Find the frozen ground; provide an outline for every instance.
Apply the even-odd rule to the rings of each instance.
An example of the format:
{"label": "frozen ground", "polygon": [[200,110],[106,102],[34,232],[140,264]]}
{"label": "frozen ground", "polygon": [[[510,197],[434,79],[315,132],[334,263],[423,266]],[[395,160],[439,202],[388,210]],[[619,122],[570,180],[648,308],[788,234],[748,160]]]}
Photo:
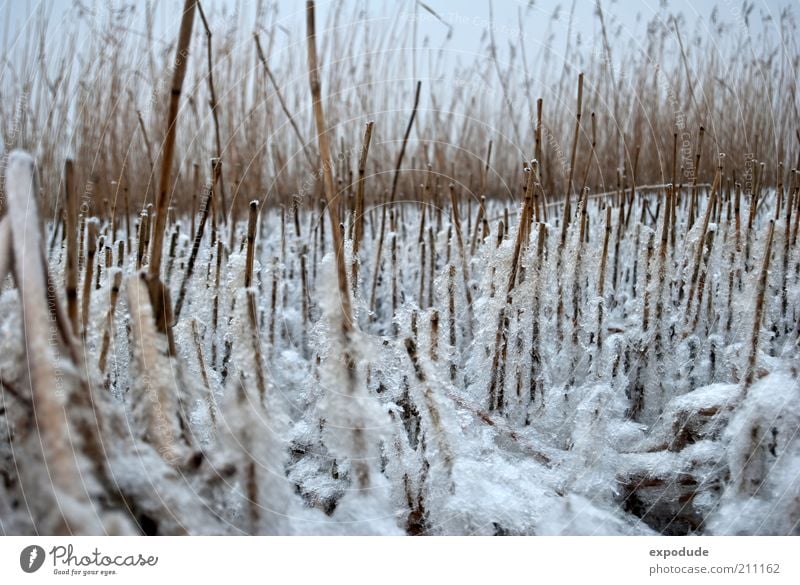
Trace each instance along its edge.
{"label": "frozen ground", "polygon": [[[136,275],[137,236],[100,223],[85,340],[75,359],[53,345],[27,355],[22,316],[38,301],[29,297],[23,306],[15,280],[5,279],[0,300],[0,531],[7,534],[60,532],[69,529],[86,532],[169,534],[800,534],[799,248],[782,216],[767,247],[775,194],[767,193],[748,231],[749,204],[741,200],[741,225],[732,213],[734,196],[726,192],[707,214],[705,192],[691,229],[684,199],[661,256],[664,206],[654,195],[637,197],[626,219],[613,196],[608,239],[603,201],[589,200],[583,244],[580,207],[564,238],[557,220],[540,217],[518,241],[517,204],[486,203],[487,237],[476,229],[477,204],[461,206],[461,246],[448,208],[398,205],[389,220],[371,309],[380,213],[368,213],[354,293],[359,329],[347,340],[340,333],[341,314],[328,224],[315,213],[270,207],[261,211],[255,250],[254,285],[245,290],[244,222],[234,237],[206,230],[174,334],[176,355],[168,357],[165,337],[157,333],[145,286]],[[165,278],[173,303],[179,295],[191,249],[190,222],[186,217],[167,228]],[[66,424],[58,433],[49,432],[29,380],[28,365],[52,361],[60,379],[55,418]],[[43,243],[56,290],[63,300],[66,248],[50,225]],[[746,383],[761,272],[765,275],[763,311],[750,383]],[[66,444],[79,479],[71,484],[53,462],[53,441]],[[122,286],[111,310],[115,279]],[[116,242],[130,239],[122,258]]]}

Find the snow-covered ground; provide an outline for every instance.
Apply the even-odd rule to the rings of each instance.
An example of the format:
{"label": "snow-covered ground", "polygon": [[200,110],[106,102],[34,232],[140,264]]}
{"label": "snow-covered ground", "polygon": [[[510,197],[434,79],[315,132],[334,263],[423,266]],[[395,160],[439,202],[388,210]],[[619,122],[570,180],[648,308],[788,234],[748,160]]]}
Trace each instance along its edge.
{"label": "snow-covered ground", "polygon": [[[136,273],[137,237],[102,222],[94,267],[86,335],[74,359],[52,344],[46,355],[26,355],[22,313],[37,300],[21,300],[12,278],[4,280],[0,302],[0,530],[6,534],[63,532],[65,515],[78,530],[170,534],[798,534],[800,530],[800,347],[800,252],[796,228],[782,213],[772,228],[776,193],[765,193],[748,231],[749,202],[724,192],[710,211],[704,191],[691,228],[685,191],[664,239],[665,197],[656,192],[638,194],[620,211],[618,196],[588,200],[582,240],[580,205],[564,234],[555,206],[518,238],[520,210],[515,202],[486,201],[487,235],[476,229],[477,204],[460,206],[460,239],[449,209],[410,203],[396,205],[387,227],[376,280],[381,211],[368,212],[358,262],[353,263],[349,215],[345,229],[348,265],[359,267],[351,285],[358,328],[344,336],[329,222],[316,212],[262,208],[257,232],[253,286],[245,290],[246,250],[244,222],[232,239],[220,225],[219,246],[207,228],[175,327],[175,356],[168,356],[166,337],[157,332],[145,284]],[[52,466],[26,372],[28,363],[52,359],[67,390],[58,396],[67,442],[82,481],[66,496]],[[166,230],[164,276],[173,303],[179,296],[192,247],[188,217]],[[48,266],[63,305],[66,248],[51,224],[46,230]],[[763,320],[753,328],[763,273]],[[132,248],[119,258],[117,241],[129,239]],[[122,284],[112,310],[114,280]]]}

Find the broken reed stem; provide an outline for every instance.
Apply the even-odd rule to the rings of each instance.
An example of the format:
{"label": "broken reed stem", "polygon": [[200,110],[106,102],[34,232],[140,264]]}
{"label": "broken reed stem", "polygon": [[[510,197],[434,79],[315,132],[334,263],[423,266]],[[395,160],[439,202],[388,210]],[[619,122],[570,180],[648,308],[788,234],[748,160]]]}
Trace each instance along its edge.
{"label": "broken reed stem", "polygon": [[434,283],[435,273],[437,268],[436,263],[436,254],[435,239],[433,229],[433,227],[428,227],[428,245],[430,257],[428,283],[429,281],[428,294],[428,307],[434,307]]}
{"label": "broken reed stem", "polygon": [[83,257],[84,239],[86,232],[86,217],[82,212],[78,214],[78,272],[80,273],[83,269]]}
{"label": "broken reed stem", "polygon": [[[493,144],[491,139],[488,144],[484,167],[481,177],[481,183],[479,195],[479,209],[471,242],[470,249],[470,254],[474,256],[477,243],[479,236],[479,232],[482,228],[482,223],[485,218],[485,203],[486,185],[490,164]],[[482,241],[487,237],[488,233],[484,230],[481,239]]]}
{"label": "broken reed stem", "polygon": [[607,263],[609,242],[612,229],[612,206],[609,204],[605,204],[605,221],[604,236],[601,254],[600,266],[599,266],[597,286],[598,308],[597,347],[598,354],[602,353],[603,341],[603,326],[605,303],[604,295],[605,293],[605,276]]}
{"label": "broken reed stem", "polygon": [[192,248],[183,279],[180,287],[177,301],[175,307],[174,316],[175,322],[179,319],[184,302],[188,283],[193,273],[195,264],[199,251],[213,198],[216,182],[220,174],[220,159],[216,158],[212,160],[212,181],[208,183],[202,205],[199,223],[195,234]]}
{"label": "broken reed stem", "polygon": [[142,268],[146,253],[149,230],[149,216],[146,211],[141,211],[140,216],[137,240],[137,246],[136,269],[138,270]]}
{"label": "broken reed stem", "polygon": [[84,339],[87,338],[92,286],[91,283],[93,276],[94,262],[96,251],[99,228],[97,220],[93,218],[87,222],[87,256],[84,275],[82,294],[82,317],[81,328]]}
{"label": "broken reed stem", "polygon": [[11,247],[11,241],[12,237],[10,223],[6,216],[0,217],[0,283],[4,282],[12,267],[12,255],[13,251]]}
{"label": "broken reed stem", "polygon": [[567,229],[570,222],[571,206],[571,199],[573,187],[573,180],[579,135],[582,110],[583,86],[584,74],[580,73],[578,79],[577,103],[575,129],[571,152],[571,159],[565,197],[561,239],[562,248],[566,241]]}
{"label": "broken reed stem", "polygon": [[333,234],[333,240],[338,276],[338,281],[342,313],[342,327],[345,334],[349,334],[354,328],[345,260],[345,253],[342,233],[339,227],[338,203],[336,199],[335,184],[332,172],[332,160],[324,115],[316,45],[314,10],[314,0],[308,0],[306,6],[309,81],[323,173],[323,183],[327,206]]}
{"label": "broken reed stem", "polygon": [[247,243],[246,258],[246,263],[244,279],[244,287],[249,289],[252,285],[253,269],[255,250],[255,244],[256,228],[258,216],[258,201],[254,200],[249,203],[249,214],[246,239]]}
{"label": "broken reed stem", "polygon": [[360,245],[364,232],[364,196],[366,169],[366,164],[374,126],[374,122],[371,121],[366,124],[365,133],[362,142],[359,161],[358,172],[358,180],[356,198],[355,213],[353,219],[354,224],[353,237],[353,256],[352,275],[353,286],[356,287],[358,279],[358,260]]}
{"label": "broken reed stem", "polygon": [[700,126],[698,138],[697,150],[696,152],[693,173],[690,200],[690,205],[688,218],[687,231],[692,228],[695,220],[697,205],[698,190],[697,186],[699,174],[699,167],[701,158],[703,138],[705,131],[704,127]]}
{"label": "broken reed stem", "polygon": [[[222,159],[222,146],[219,122],[218,107],[214,83],[213,70],[212,45],[212,33],[210,28],[200,1],[196,0],[196,2],[206,34],[207,56],[207,67],[208,73],[207,78],[209,90],[209,106],[211,110],[215,133],[216,158],[221,161]],[[220,175],[219,179],[223,225],[228,221],[225,212],[227,208],[224,180],[220,168]]]}
{"label": "broken reed stem", "polygon": [[456,377],[456,365],[453,356],[456,351],[456,327],[455,304],[455,276],[456,270],[454,264],[449,264],[447,286],[448,318],[449,342],[451,355],[450,366],[450,378],[453,382]]}
{"label": "broken reed stem", "polygon": [[541,140],[542,129],[543,99],[537,97],[536,125],[535,130],[535,151],[534,158],[540,162],[542,161]]}
{"label": "broken reed stem", "polygon": [[470,288],[470,281],[468,265],[468,261],[463,241],[459,211],[455,191],[455,183],[450,183],[449,187],[453,221],[456,234],[456,238],[462,265],[462,276],[464,281],[465,291],[465,296],[468,310],[470,314],[469,320],[471,329],[472,296]]}
{"label": "broken reed stem", "polygon": [[109,306],[107,313],[100,354],[98,365],[100,372],[104,373],[106,368],[106,364],[109,347],[114,328],[114,316],[121,286],[122,276],[122,272],[118,270],[113,273]]}
{"label": "broken reed stem", "polygon": [[307,246],[304,244],[300,258],[301,266],[302,303],[302,312],[304,327],[309,321],[309,298],[307,268]]}
{"label": "broken reed stem", "polygon": [[509,278],[507,283],[506,292],[508,296],[507,303],[511,302],[510,295],[516,282],[522,245],[523,240],[527,238],[526,233],[526,229],[529,219],[531,203],[531,197],[527,194],[531,192],[533,181],[533,173],[531,169],[526,169],[526,194],[520,214],[520,218],[514,250],[512,257],[511,268],[509,272]]}
{"label": "broken reed stem", "polygon": [[72,159],[66,159],[64,173],[65,183],[66,235],[66,252],[65,283],[68,318],[74,335],[79,335],[77,287],[78,283],[77,216],[78,208],[75,190],[74,165]]}

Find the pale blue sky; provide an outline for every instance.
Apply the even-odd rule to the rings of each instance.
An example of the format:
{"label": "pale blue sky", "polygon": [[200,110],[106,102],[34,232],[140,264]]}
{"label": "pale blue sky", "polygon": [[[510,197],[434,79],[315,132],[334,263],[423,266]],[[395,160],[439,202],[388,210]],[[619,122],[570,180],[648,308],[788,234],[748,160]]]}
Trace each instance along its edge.
{"label": "pale blue sky", "polygon": [[[579,34],[586,45],[593,37],[600,38],[595,0],[574,0],[574,18],[570,19],[573,1],[519,0],[494,0],[493,5],[496,39],[501,52],[507,44],[503,39],[504,35],[517,35],[520,10],[525,16],[525,34],[529,53],[535,54],[541,44],[547,42],[546,31],[552,25],[553,50],[560,53],[564,50],[571,25],[574,39]],[[604,0],[602,4],[614,43],[624,43],[642,38],[645,24],[665,5],[670,12],[681,12],[686,18],[686,35],[696,30],[710,32],[712,11],[717,7],[718,20],[736,25],[741,21],[742,0],[646,0],[640,1]],[[96,13],[100,24],[107,18],[107,7],[135,4],[138,15],[132,26],[132,35],[145,32],[145,2],[114,2],[86,0],[0,0],[0,16],[3,22],[0,32],[5,49],[31,33],[32,14],[41,6],[51,15],[51,32],[56,31],[61,23],[83,11]],[[450,24],[452,33],[447,46],[451,56],[468,55],[477,51],[489,24],[489,2],[442,0],[426,0],[426,4]],[[357,4],[368,6],[370,17],[387,23],[404,22],[408,25],[415,10],[419,17],[418,44],[427,36],[433,46],[441,46],[450,30],[413,0],[397,1],[388,0],[362,1]],[[206,0],[203,7],[214,16],[212,21],[239,10],[239,32],[248,36],[255,27],[256,1],[244,0],[235,1]],[[155,0],[153,4],[155,20],[154,38],[170,41],[175,38],[182,2],[178,0]],[[278,23],[290,31],[302,30],[305,3],[300,0],[277,0],[263,5],[277,5]],[[798,0],[752,0],[750,23],[756,31],[761,30],[763,14],[776,17],[787,7],[798,13]],[[330,0],[318,0],[319,26],[324,26],[329,7],[346,5],[345,13],[349,14],[355,3]]]}

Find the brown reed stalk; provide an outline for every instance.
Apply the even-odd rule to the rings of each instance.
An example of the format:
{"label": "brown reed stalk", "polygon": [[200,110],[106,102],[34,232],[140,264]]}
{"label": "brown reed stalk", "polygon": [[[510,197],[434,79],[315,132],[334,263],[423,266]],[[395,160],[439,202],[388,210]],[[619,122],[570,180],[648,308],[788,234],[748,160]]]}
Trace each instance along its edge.
{"label": "brown reed stalk", "polygon": [[571,201],[573,186],[573,178],[577,152],[577,147],[580,130],[580,124],[582,112],[583,88],[584,74],[580,73],[578,79],[576,117],[573,141],[572,145],[569,171],[565,196],[561,240],[561,247],[563,248],[566,241],[568,227],[570,222],[571,210]]}
{"label": "brown reed stalk", "polygon": [[628,211],[625,220],[626,229],[630,222],[630,218],[634,208],[635,195],[637,191],[637,181],[638,167],[641,149],[641,146],[637,144],[635,148],[633,162],[631,168],[631,184],[630,193],[628,201]]}
{"label": "brown reed stalk", "polygon": [[649,330],[650,318],[650,286],[652,275],[650,268],[654,247],[654,234],[651,230],[648,234],[646,247],[644,268],[645,276],[644,289],[642,305],[642,331],[646,334]]}
{"label": "brown reed stalk", "polygon": [[125,215],[126,249],[130,254],[131,248],[131,237],[132,233],[130,221],[131,215],[129,204],[128,185],[126,180],[123,187],[123,195],[125,210]]}
{"label": "brown reed stalk", "polygon": [[[188,283],[192,276],[199,251],[212,202],[216,183],[221,174],[221,160],[215,157],[212,161],[212,180],[207,186],[203,200],[200,215],[200,219],[194,237],[192,248],[180,288],[174,311],[174,316],[176,323],[180,316],[185,299]],[[213,240],[211,245],[212,249],[214,245]]]}
{"label": "brown reed stalk", "polygon": [[163,245],[166,226],[171,174],[175,145],[178,112],[183,83],[187,67],[189,45],[197,0],[185,0],[178,38],[177,49],[168,110],[156,209],[147,279],[150,300],[153,306],[157,330],[169,338],[169,351],[174,353],[174,340],[172,336],[172,309],[169,305],[169,291],[162,285],[160,276]]}
{"label": "brown reed stalk", "polygon": [[87,223],[87,256],[85,266],[82,294],[82,316],[81,327],[82,335],[85,339],[88,334],[88,328],[90,308],[93,273],[99,227],[98,221],[92,217]]}
{"label": "brown reed stalk", "polygon": [[256,310],[257,306],[255,290],[251,288],[246,288],[246,297],[248,310],[249,324],[249,328],[251,336],[251,341],[253,353],[253,366],[255,374],[257,388],[260,401],[263,405],[266,395],[266,377],[263,368],[263,362]]}
{"label": "brown reed stalk", "polygon": [[688,218],[687,231],[693,227],[696,215],[698,191],[697,186],[699,175],[701,157],[703,140],[705,130],[704,126],[700,126],[699,132],[693,172],[690,199],[690,205]]}
{"label": "brown reed stalk", "polygon": [[578,341],[579,327],[579,322],[581,314],[581,284],[580,280],[583,272],[583,249],[586,230],[586,225],[588,198],[588,188],[584,188],[579,205],[579,238],[577,244],[575,266],[573,270],[572,303],[573,307],[572,324],[572,341],[573,345],[577,345]]}
{"label": "brown reed stalk", "polygon": [[5,215],[0,218],[0,282],[4,282],[11,270],[12,266],[12,262],[13,250],[11,246],[12,236],[10,222]]}
{"label": "brown reed stalk", "polygon": [[174,228],[170,237],[170,242],[168,254],[168,260],[166,272],[166,279],[167,283],[171,282],[173,269],[177,248],[178,241],[180,234],[180,224],[175,224]]}
{"label": "brown reed stalk", "polygon": [[405,339],[405,347],[412,364],[417,381],[423,385],[422,395],[431,425],[431,436],[435,437],[450,484],[450,490],[454,490],[452,474],[454,455],[445,429],[442,423],[440,412],[433,395],[433,391],[428,382],[428,378],[419,359],[415,341],[410,337]]}
{"label": "brown reed stalk", "polygon": [[431,310],[430,323],[430,336],[429,357],[432,362],[438,362],[439,328],[439,311],[434,308]]}
{"label": "brown reed stalk", "polygon": [[107,357],[111,339],[114,328],[114,318],[121,285],[122,275],[122,271],[117,271],[113,273],[110,295],[110,299],[109,306],[107,311],[98,365],[99,371],[105,373]]}
{"label": "brown reed stalk", "polygon": [[[697,299],[695,313],[691,328],[692,331],[696,332],[702,310],[702,303],[706,285],[706,280],[709,267],[708,263],[713,247],[716,231],[709,231],[706,236],[705,253],[703,259],[703,267],[698,278],[697,295]],[[710,313],[711,307],[712,297],[710,294],[708,298]]]}
{"label": "brown reed stalk", "polygon": [[145,123],[141,111],[137,109],[137,114],[140,130],[141,130],[146,149],[148,161],[152,178],[155,174],[155,160],[153,155],[151,143],[148,136]]}
{"label": "brown reed stalk", "polygon": [[547,231],[547,223],[538,223],[536,254],[537,262],[533,287],[532,320],[531,343],[531,356],[529,378],[529,402],[535,402],[537,393],[544,401],[544,392],[541,374],[541,364],[542,360],[540,331],[541,305],[544,287],[544,274],[546,253]]}
{"label": "brown reed stalk", "polygon": [[424,297],[427,253],[425,241],[420,241],[420,263],[419,280],[418,303],[419,309],[425,309],[425,304]]}
{"label": "brown reed stalk", "polygon": [[149,216],[146,211],[141,211],[138,229],[137,246],[136,269],[138,270],[142,268],[145,258],[147,247],[149,228]]}
{"label": "brown reed stalk", "polygon": [[390,252],[391,274],[391,295],[392,317],[392,328],[395,336],[398,334],[398,325],[396,321],[398,306],[397,258],[397,233],[393,231],[391,238]]}
{"label": "brown reed stalk", "polygon": [[78,367],[77,353],[72,342],[71,326],[61,308],[50,278],[44,256],[44,241],[41,234],[37,201],[38,191],[34,161],[26,152],[15,150],[8,156],[5,179],[5,193],[7,197],[7,215],[2,224],[7,226],[6,249],[12,258],[9,262],[22,306],[22,323],[27,366],[24,383],[29,384],[31,400],[35,404],[37,439],[49,476],[46,504],[57,506],[57,523],[49,528],[51,532],[59,534],[88,533],[101,529],[90,503],[76,455],[77,446],[71,439],[71,427],[63,398],[65,392],[70,402],[75,392],[64,385],[61,368],[55,361],[59,354],[64,354],[74,368]]}
{"label": "brown reed stalk", "polygon": [[496,328],[492,363],[490,373],[490,379],[488,391],[489,411],[497,410],[502,412],[504,405],[504,393],[507,349],[507,336],[509,321],[506,315],[506,310],[510,304],[508,300],[500,309]]}
{"label": "brown reed stalk", "polygon": [[[532,203],[531,198],[526,196],[520,212],[520,221],[515,242],[514,251],[512,255],[508,281],[506,287],[507,303],[510,303],[509,295],[511,294],[516,282],[523,242],[526,238],[524,227],[527,222]],[[531,192],[533,183],[533,173],[529,170],[526,174],[526,192]]]}
{"label": "brown reed stalk", "polygon": [[348,335],[354,327],[345,260],[345,252],[342,234],[338,227],[340,223],[336,198],[335,185],[332,172],[332,160],[324,115],[316,45],[314,10],[314,0],[308,0],[306,5],[308,61],[309,79],[323,175],[323,183],[329,217],[332,226],[334,250],[336,260],[340,298],[343,319],[342,324],[343,332]]}
{"label": "brown reed stalk", "polygon": [[191,320],[191,326],[192,336],[195,346],[197,361],[206,395],[206,402],[208,406],[209,420],[210,418],[212,430],[216,431],[217,421],[216,423],[217,407],[215,397],[209,381],[203,349],[203,346],[198,325],[198,320],[195,318]]}
{"label": "brown reed stalk", "polygon": [[[211,111],[214,125],[215,134],[216,158],[221,161],[223,157],[219,120],[218,108],[219,106],[216,95],[213,72],[212,39],[212,33],[200,0],[196,0],[196,4],[205,30],[207,51],[207,79],[209,91],[209,107]],[[227,208],[225,187],[223,175],[220,168],[219,184],[220,188],[221,203],[223,211],[222,215],[223,225],[228,221],[224,212]]]}
{"label": "brown reed stalk", "polygon": [[[479,196],[480,205],[470,246],[470,254],[474,256],[477,243],[479,230],[482,228],[483,221],[485,217],[485,199],[487,178],[491,159],[492,147],[491,139],[488,144],[486,157],[482,175]],[[488,235],[485,229],[480,240],[484,240]]]}
{"label": "brown reed stalk", "polygon": [[605,281],[609,242],[612,229],[612,224],[611,205],[606,204],[605,209],[605,224],[603,241],[597,283],[598,311],[597,342],[598,360],[603,348],[603,326],[605,306]]}
{"label": "brown reed stalk", "polygon": [[300,272],[302,291],[302,314],[304,326],[308,325],[309,319],[309,296],[307,270],[307,247],[304,244],[300,258],[301,266],[301,274]]}
{"label": "brown reed stalk", "polygon": [[84,258],[85,236],[85,229],[86,217],[82,212],[78,216],[78,253],[77,257],[78,263],[78,274],[84,269]]}
{"label": "brown reed stalk", "polygon": [[742,382],[742,390],[745,397],[748,390],[755,380],[757,359],[761,325],[763,319],[767,285],[767,281],[771,257],[772,247],[774,232],[774,220],[770,220],[764,252],[762,266],[757,283],[753,325],[747,362]]}
{"label": "brown reed stalk", "polygon": [[434,307],[434,283],[435,273],[437,268],[436,263],[436,254],[437,254],[434,235],[433,228],[429,226],[428,231],[428,245],[430,256],[428,282],[429,282],[428,291],[428,307]]}
{"label": "brown reed stalk", "polygon": [[800,231],[800,169],[794,173],[798,176],[798,185],[795,189],[795,203],[794,226],[792,232],[792,246],[796,245],[798,237],[798,231]]}
{"label": "brown reed stalk", "polygon": [[453,226],[456,234],[456,238],[462,265],[462,276],[464,281],[465,291],[465,297],[470,317],[470,326],[471,328],[472,310],[472,295],[469,281],[470,279],[469,274],[468,261],[463,240],[458,203],[456,196],[454,183],[450,183],[449,188],[450,192],[451,212],[453,220]]}
{"label": "brown reed stalk", "polygon": [[541,163],[543,159],[542,158],[541,142],[542,128],[543,102],[542,98],[537,98],[536,124],[535,131],[535,159]]}
{"label": "brown reed stalk", "polygon": [[581,191],[582,193],[587,186],[587,182],[594,156],[597,142],[596,135],[596,123],[595,112],[591,112],[591,145],[589,154],[584,172],[582,183]]}
{"label": "brown reed stalk", "polygon": [[[449,341],[450,349],[453,354],[456,350],[456,326],[455,303],[455,279],[456,269],[453,264],[449,264],[448,269],[447,291],[448,313],[448,321]],[[455,361],[451,358],[450,365],[450,378],[453,382],[456,377],[456,366]]]}
{"label": "brown reed stalk", "polygon": [[253,268],[255,253],[255,243],[256,229],[258,217],[258,201],[254,200],[249,203],[249,212],[246,239],[247,244],[246,255],[246,263],[244,279],[244,288],[251,288],[253,280]]}
{"label": "brown reed stalk", "polygon": [[75,190],[74,165],[72,159],[66,159],[64,173],[65,183],[66,247],[67,251],[65,271],[65,280],[67,311],[73,334],[77,336],[79,332],[78,311],[78,298],[77,293],[78,279],[77,218],[78,208]]}
{"label": "brown reed stalk", "polygon": [[716,199],[720,181],[721,173],[721,166],[717,171],[710,193],[702,228],[698,241],[694,259],[692,275],[689,284],[689,294],[687,298],[687,304],[685,318],[687,325],[692,308],[693,300],[706,242],[705,241],[708,228],[713,207],[713,203]]}
{"label": "brown reed stalk", "polygon": [[[662,363],[664,351],[663,347],[664,311],[664,299],[668,292],[666,275],[667,255],[669,245],[670,225],[673,219],[674,199],[674,191],[671,183],[666,187],[667,207],[663,215],[660,239],[658,260],[656,271],[657,285],[655,305],[655,314],[656,332],[654,344],[655,362]],[[658,383],[663,387],[663,381]]]}
{"label": "brown reed stalk", "polygon": [[[532,185],[533,172],[527,163],[523,163],[523,169],[526,179],[523,185],[523,204],[520,215],[520,226],[519,224],[521,238],[527,248],[529,241],[530,225],[534,215],[533,209],[534,207],[534,191]],[[522,278],[522,270],[520,274]]]}
{"label": "brown reed stalk", "polygon": [[[789,270],[788,266],[790,254],[792,211],[793,211],[795,190],[790,187],[786,206],[786,213],[784,225],[784,242],[782,258],[781,291],[781,315],[783,315],[785,320],[788,313],[788,299],[789,289],[787,277]],[[784,334],[788,334],[789,330],[789,326],[788,322],[784,322]],[[782,192],[782,186],[779,186],[778,192]]]}
{"label": "brown reed stalk", "polygon": [[367,122],[360,152],[358,171],[358,179],[355,209],[353,240],[353,260],[352,273],[353,287],[357,286],[358,278],[358,258],[360,249],[360,245],[364,234],[364,221],[365,217],[364,196],[366,172],[366,166],[374,125],[374,121]]}
{"label": "brown reed stalk", "polygon": [[[218,239],[216,243],[214,289],[212,315],[212,331],[217,331],[219,319],[219,298],[220,284],[221,268],[223,252],[223,243]],[[212,337],[212,362],[216,367],[217,363],[217,339],[216,335]],[[215,246],[212,243],[212,248]]]}

